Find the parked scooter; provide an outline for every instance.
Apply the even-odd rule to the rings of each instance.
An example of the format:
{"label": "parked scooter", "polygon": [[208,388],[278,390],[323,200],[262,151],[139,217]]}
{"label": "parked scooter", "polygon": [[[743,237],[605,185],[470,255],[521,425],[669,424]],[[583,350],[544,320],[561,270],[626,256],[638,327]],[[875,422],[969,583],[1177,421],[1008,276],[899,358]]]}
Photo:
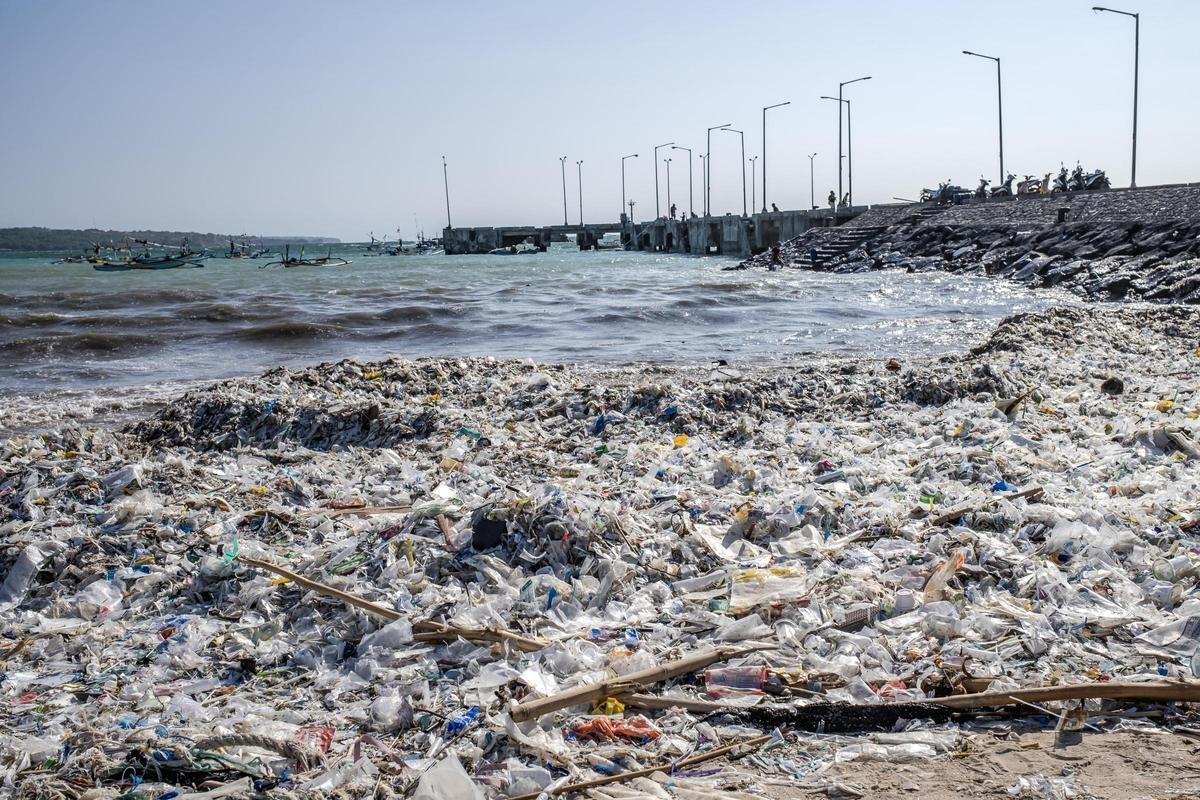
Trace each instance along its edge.
{"label": "parked scooter", "polygon": [[1018,184],[1017,191],[1018,195],[1026,196],[1031,195],[1037,195],[1041,194],[1041,183],[1043,182],[1032,175],[1025,175],[1023,180]]}
{"label": "parked scooter", "polygon": [[951,183],[948,181],[939,183],[938,189],[923,188],[920,195],[921,202],[935,202],[939,204],[960,204],[969,200],[973,195],[972,191]]}
{"label": "parked scooter", "polygon": [[1068,184],[1068,190],[1072,192],[1081,191],[1085,188],[1084,173],[1081,164],[1077,160],[1077,165],[1072,172]]}
{"label": "parked scooter", "polygon": [[1106,190],[1111,188],[1111,183],[1103,170],[1096,170],[1083,176],[1083,186],[1084,190]]}
{"label": "parked scooter", "polygon": [[1013,196],[1013,182],[1016,176],[1008,174],[1003,184],[992,188],[990,193],[992,197]]}
{"label": "parked scooter", "polygon": [[1071,191],[1070,186],[1070,176],[1065,165],[1061,165],[1059,173],[1054,179],[1053,184],[1050,190],[1050,194],[1065,193]]}
{"label": "parked scooter", "polygon": [[988,189],[989,182],[985,177],[981,175],[979,185],[975,192],[975,197],[978,199],[985,199],[989,196]]}

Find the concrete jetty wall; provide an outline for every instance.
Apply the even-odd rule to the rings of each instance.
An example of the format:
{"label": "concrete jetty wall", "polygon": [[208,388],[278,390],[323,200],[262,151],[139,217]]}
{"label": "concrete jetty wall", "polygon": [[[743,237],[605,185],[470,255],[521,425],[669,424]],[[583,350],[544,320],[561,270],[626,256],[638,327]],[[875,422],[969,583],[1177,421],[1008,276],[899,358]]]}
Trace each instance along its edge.
{"label": "concrete jetty wall", "polygon": [[[718,255],[744,257],[767,251],[772,245],[792,239],[813,228],[846,224],[867,210],[867,205],[838,209],[836,220],[831,209],[769,212],[743,216],[733,215],[631,222],[624,214],[618,223],[592,223],[575,225],[444,228],[443,235],[446,255],[485,254],[495,249],[528,243],[544,251],[553,241],[563,241],[567,235],[573,236],[579,249],[597,249],[606,234],[619,233],[621,245],[624,249],[698,255]],[[891,206],[873,206],[877,209]]]}

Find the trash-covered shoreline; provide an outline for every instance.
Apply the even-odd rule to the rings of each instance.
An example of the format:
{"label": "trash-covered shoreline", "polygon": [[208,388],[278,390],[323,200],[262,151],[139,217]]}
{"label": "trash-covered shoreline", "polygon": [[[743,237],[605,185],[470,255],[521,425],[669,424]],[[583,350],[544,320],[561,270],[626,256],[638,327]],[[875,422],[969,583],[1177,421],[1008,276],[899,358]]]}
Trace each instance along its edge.
{"label": "trash-covered shoreline", "polygon": [[[0,444],[0,700],[0,767],[6,794],[42,798],[305,796],[454,798],[562,796],[576,786],[597,796],[753,797],[773,780],[856,796],[824,771],[847,761],[911,762],[970,753],[1000,725],[1026,724],[1066,730],[1188,726],[1200,667],[1200,308],[1080,307],[1010,317],[972,351],[920,362],[829,357],[772,369],[717,363],[703,370],[649,364],[599,370],[474,358],[327,364],[231,380],[188,393],[124,431],[87,430],[73,424]],[[1132,704],[1165,709],[1154,721],[1121,713]],[[1014,795],[1062,778],[1013,778]]]}

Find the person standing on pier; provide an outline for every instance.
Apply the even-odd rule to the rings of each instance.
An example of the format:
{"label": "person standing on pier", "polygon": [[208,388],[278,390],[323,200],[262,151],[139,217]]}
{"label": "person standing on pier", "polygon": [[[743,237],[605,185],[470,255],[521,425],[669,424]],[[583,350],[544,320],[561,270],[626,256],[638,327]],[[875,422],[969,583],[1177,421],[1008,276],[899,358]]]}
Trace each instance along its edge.
{"label": "person standing on pier", "polygon": [[835,210],[836,206],[837,200],[835,192],[831,189],[827,198],[827,202],[831,210],[831,212]]}

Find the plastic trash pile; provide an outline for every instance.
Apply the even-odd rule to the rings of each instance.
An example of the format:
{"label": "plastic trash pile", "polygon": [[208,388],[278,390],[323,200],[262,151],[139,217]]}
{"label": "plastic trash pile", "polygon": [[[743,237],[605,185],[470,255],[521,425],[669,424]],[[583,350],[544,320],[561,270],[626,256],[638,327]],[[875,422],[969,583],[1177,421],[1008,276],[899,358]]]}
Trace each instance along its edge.
{"label": "plastic trash pile", "polygon": [[[1013,318],[971,353],[916,365],[832,358],[788,367],[632,367],[601,371],[479,359],[338,363],[227,382],[183,397],[125,432],[66,427],[0,445],[0,765],[5,793],[20,797],[406,796],[420,798],[520,797],[620,775],[625,796],[748,796],[766,781],[819,780],[829,766],[854,760],[921,761],[959,750],[974,728],[898,711],[883,729],[856,735],[787,721],[817,701],[882,706],[948,694],[1087,681],[1158,679],[1200,673],[1200,382],[1200,311],[1177,307],[1059,310]],[[625,679],[715,647],[733,654],[701,668],[644,683]],[[605,682],[601,697],[520,719],[563,692]],[[699,762],[724,747],[741,759]]]}

